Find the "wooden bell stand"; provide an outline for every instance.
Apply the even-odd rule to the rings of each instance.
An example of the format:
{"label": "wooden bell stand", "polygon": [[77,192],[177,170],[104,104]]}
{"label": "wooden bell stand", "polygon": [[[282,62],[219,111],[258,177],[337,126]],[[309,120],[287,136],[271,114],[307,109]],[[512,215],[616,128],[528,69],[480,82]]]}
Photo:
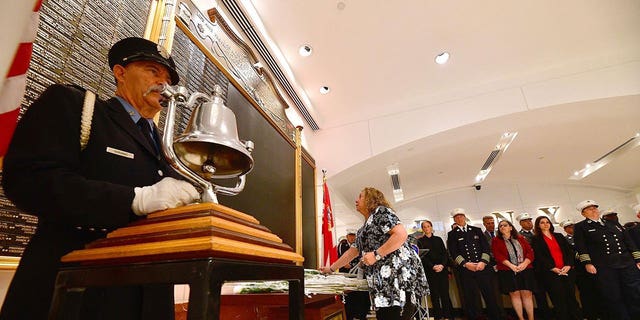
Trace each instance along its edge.
{"label": "wooden bell stand", "polygon": [[49,319],[67,318],[66,315],[73,314],[81,306],[65,304],[66,293],[77,288],[155,284],[188,284],[190,288],[187,319],[219,319],[221,285],[226,281],[255,280],[287,280],[289,284],[289,319],[303,319],[304,269],[296,264],[305,260],[252,216],[218,204],[203,203],[153,213],[146,218],[109,233],[106,238],[89,243],[85,249],[74,251],[62,257],[61,261],[75,266],[62,268],[58,275]]}

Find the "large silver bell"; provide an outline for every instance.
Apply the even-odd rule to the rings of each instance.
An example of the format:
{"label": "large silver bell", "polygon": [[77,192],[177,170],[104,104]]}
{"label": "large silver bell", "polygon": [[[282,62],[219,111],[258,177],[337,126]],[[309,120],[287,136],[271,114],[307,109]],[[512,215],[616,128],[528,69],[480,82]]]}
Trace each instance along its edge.
{"label": "large silver bell", "polygon": [[[199,92],[189,94],[186,88],[178,86],[173,87],[165,85],[158,89],[164,97],[168,99],[168,108],[166,116],[162,148],[166,159],[179,173],[202,188],[201,201],[218,203],[216,194],[235,195],[242,191],[244,187],[247,173],[251,171],[254,163],[251,153],[254,145],[251,141],[241,142],[238,138],[235,114],[223,104],[222,89],[215,85],[213,97]],[[187,99],[182,105],[188,108],[195,106],[188,125],[184,133],[174,140],[173,135],[176,109],[179,101],[183,101]],[[234,187],[221,186],[213,183],[211,179],[227,179],[236,177],[236,183]]]}
{"label": "large silver bell", "polygon": [[233,178],[247,173],[253,168],[253,159],[250,153],[253,144],[247,145],[240,142],[237,131],[236,118],[232,110],[225,106],[221,94],[221,88],[217,86],[214,89],[214,96],[212,101],[203,103],[196,107],[191,116],[190,121],[184,133],[177,138],[174,143],[175,152],[178,157],[187,167],[208,180],[216,178]]}

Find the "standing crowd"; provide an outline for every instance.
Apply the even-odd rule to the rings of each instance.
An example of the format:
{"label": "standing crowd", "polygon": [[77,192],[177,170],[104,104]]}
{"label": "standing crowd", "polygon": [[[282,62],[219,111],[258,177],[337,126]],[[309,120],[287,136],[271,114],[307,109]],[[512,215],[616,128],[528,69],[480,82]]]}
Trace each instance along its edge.
{"label": "standing crowd", "polygon": [[[640,222],[632,222],[621,225],[615,212],[600,213],[598,203],[592,200],[584,200],[575,207],[585,219],[577,223],[567,220],[560,223],[566,235],[556,232],[552,220],[544,215],[533,218],[527,213],[522,213],[516,217],[520,230],[509,220],[502,220],[496,225],[493,214],[482,218],[484,229],[470,225],[464,209],[458,207],[450,212],[454,222],[445,241],[434,234],[432,221],[426,220],[420,224],[424,235],[416,240],[417,250],[410,250],[408,236],[382,193],[372,188],[365,188],[356,202],[356,208],[366,217],[362,229],[350,231],[345,242],[339,247],[341,258],[329,267],[320,268],[327,273],[342,267],[352,268],[359,266],[363,268],[370,287],[369,295],[378,319],[412,319],[421,296],[430,295],[434,319],[454,319],[454,312],[449,291],[449,278],[455,277],[464,316],[468,319],[550,319],[640,319]],[[365,319],[369,303],[361,295],[359,299],[346,299],[347,319]],[[514,314],[508,314],[504,307],[501,294],[509,297]],[[633,208],[640,221],[640,204]],[[371,200],[372,194],[380,201]],[[576,285],[580,302],[576,298]]]}

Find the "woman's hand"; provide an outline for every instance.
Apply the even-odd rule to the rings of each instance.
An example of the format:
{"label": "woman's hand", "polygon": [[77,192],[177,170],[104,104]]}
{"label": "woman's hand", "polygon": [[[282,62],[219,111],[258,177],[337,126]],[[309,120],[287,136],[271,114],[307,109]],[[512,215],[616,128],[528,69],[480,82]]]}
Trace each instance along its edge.
{"label": "woman's hand", "polygon": [[333,272],[333,271],[330,266],[322,266],[324,267],[320,267],[318,270],[324,274],[334,273]]}
{"label": "woman's hand", "polygon": [[444,268],[444,266],[440,264],[436,264],[438,265],[434,265],[432,269],[436,272],[441,272]]}
{"label": "woman's hand", "polygon": [[374,264],[378,261],[375,258],[375,254],[372,252],[365,252],[362,257],[361,260],[364,265],[369,266]]}
{"label": "woman's hand", "polygon": [[571,266],[562,266],[564,267],[560,270],[560,274],[567,275],[571,268]]}
{"label": "woman's hand", "polygon": [[528,258],[523,261],[523,262],[518,265],[517,266],[518,272],[524,271],[529,265],[531,261]]}

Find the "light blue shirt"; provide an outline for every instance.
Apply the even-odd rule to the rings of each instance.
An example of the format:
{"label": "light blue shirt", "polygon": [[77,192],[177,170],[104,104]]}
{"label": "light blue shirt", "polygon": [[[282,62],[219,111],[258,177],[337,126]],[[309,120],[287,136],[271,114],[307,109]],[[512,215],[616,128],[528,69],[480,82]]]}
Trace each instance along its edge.
{"label": "light blue shirt", "polygon": [[[121,103],[124,107],[126,111],[130,116],[134,123],[137,123],[140,118],[142,117],[136,109],[127,101],[122,98],[123,97],[116,96],[116,97]],[[149,123],[150,127],[153,128],[154,124],[153,120],[151,119],[146,119]]]}
{"label": "light blue shirt", "polygon": [[[136,109],[128,102],[121,97],[117,96],[116,97],[121,103],[124,106],[125,110],[130,116],[134,123],[138,124],[137,123],[142,117]],[[144,118],[149,124],[150,128],[154,128],[154,123],[152,119],[148,119]],[[157,143],[157,142],[154,135],[150,132],[149,134],[152,139],[153,140]]]}

